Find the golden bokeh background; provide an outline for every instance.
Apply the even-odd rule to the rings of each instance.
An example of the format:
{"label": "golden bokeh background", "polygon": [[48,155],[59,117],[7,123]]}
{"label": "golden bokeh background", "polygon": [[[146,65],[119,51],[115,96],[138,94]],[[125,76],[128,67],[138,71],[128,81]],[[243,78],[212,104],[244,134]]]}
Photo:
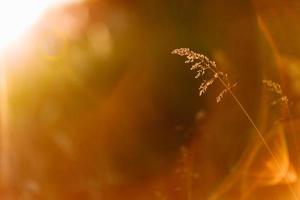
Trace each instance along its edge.
{"label": "golden bokeh background", "polygon": [[[71,2],[48,9],[30,29],[1,53],[1,68],[5,69],[6,88],[1,87],[1,171],[0,199],[4,199],[111,200],[253,200],[287,200],[300,198],[299,174],[300,170],[299,132],[300,128],[299,112],[300,82],[300,1],[266,0],[238,1],[206,0],[87,0]],[[201,80],[195,79],[182,58],[171,54],[172,49],[188,47],[209,57],[238,84],[233,90],[265,137],[281,168],[277,166],[251,125],[230,96],[226,94],[219,104],[214,100],[222,86],[214,85],[202,97],[197,96]],[[272,95],[265,90],[261,83],[263,79],[271,79],[281,84],[284,92],[289,97],[289,111],[282,105],[271,106]]]}

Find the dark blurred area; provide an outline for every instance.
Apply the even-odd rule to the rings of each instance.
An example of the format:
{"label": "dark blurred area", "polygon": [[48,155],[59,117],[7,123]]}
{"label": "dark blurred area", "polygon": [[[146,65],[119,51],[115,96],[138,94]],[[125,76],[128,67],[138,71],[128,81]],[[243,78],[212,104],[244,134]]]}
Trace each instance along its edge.
{"label": "dark blurred area", "polygon": [[[160,1],[156,0],[89,0],[57,7],[45,13],[33,29],[6,53],[5,62],[7,66],[9,123],[7,132],[8,148],[5,162],[8,167],[0,192],[0,199],[54,199],[153,200],[182,200],[205,199],[214,200],[253,199],[294,199],[290,191],[292,187],[299,197],[300,191],[297,176],[299,169],[299,157],[297,133],[300,129],[297,115],[299,108],[298,99],[300,95],[299,28],[299,2],[278,0],[248,1],[226,0],[171,0]],[[284,167],[282,173],[277,170],[247,119],[227,94],[220,104],[215,103],[215,97],[222,86],[213,86],[204,96],[198,97],[199,80],[195,79],[184,59],[171,54],[172,49],[188,47],[213,59],[238,85],[234,92],[268,140],[279,161]],[[274,125],[276,120],[281,119],[284,112],[269,105],[261,84],[261,79],[273,79],[279,82],[292,102],[291,117],[288,122],[284,120]]]}

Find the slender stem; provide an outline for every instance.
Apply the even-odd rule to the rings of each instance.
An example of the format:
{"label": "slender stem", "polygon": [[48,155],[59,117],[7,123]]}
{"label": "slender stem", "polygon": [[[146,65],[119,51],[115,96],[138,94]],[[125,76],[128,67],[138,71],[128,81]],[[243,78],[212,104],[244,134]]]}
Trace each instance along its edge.
{"label": "slender stem", "polygon": [[[228,87],[228,86],[224,80],[218,76],[218,79],[226,89],[229,93],[240,108],[241,110],[249,121],[251,125],[252,125],[259,137],[265,147],[270,154],[275,163],[281,172],[282,171],[284,170],[280,164],[279,160],[276,157],[268,143],[267,144],[266,140],[261,132],[256,125],[247,111],[240,101],[238,99],[234,93],[232,92],[230,87]],[[294,199],[298,200],[298,198],[294,190],[291,185],[286,178],[285,176],[284,179],[288,186],[294,198]],[[214,69],[210,67],[213,73],[217,73]]]}
{"label": "slender stem", "polygon": [[[257,17],[258,25],[265,37],[274,55],[275,61],[277,67],[279,72],[282,71],[283,71],[284,68],[282,63],[282,59],[279,51],[274,40],[271,35],[270,31],[261,16],[257,15]],[[293,137],[296,137],[295,133],[295,129],[293,124],[291,121],[291,113],[288,105],[285,107],[287,108],[288,122],[289,126],[291,129],[291,130]],[[282,83],[283,82],[284,84],[284,78],[280,72],[279,75]],[[293,144],[295,145],[296,155],[299,151],[298,150],[297,144]],[[298,199],[295,193],[294,191],[294,195],[295,199]],[[297,157],[296,162],[298,164],[299,164],[299,160]],[[290,185],[289,183],[289,186],[291,189]]]}

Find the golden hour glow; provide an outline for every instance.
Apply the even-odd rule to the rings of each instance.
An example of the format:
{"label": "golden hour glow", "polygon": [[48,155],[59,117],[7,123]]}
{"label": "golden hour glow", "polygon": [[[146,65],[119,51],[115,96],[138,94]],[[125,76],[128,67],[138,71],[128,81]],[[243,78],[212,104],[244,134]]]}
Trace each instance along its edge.
{"label": "golden hour glow", "polygon": [[40,16],[48,9],[54,6],[60,5],[64,3],[70,2],[72,0],[21,0],[23,1],[17,0],[3,0],[0,4],[0,25],[1,29],[0,36],[0,49],[4,48],[9,44],[14,41],[20,36],[30,29],[30,27],[36,23]]}
{"label": "golden hour glow", "polygon": [[76,200],[86,199],[125,200],[300,200],[300,1],[272,0],[232,1],[210,0],[193,1],[113,0],[0,0],[0,200],[35,200],[39,199]]}

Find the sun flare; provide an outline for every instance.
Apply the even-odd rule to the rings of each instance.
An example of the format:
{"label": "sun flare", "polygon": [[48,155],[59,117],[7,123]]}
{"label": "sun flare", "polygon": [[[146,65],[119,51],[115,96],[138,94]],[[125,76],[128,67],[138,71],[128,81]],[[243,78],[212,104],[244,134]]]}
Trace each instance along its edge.
{"label": "sun flare", "polygon": [[1,29],[0,34],[0,49],[6,48],[10,44],[27,31],[37,22],[39,18],[46,10],[59,5],[73,1],[71,0],[13,0],[1,0],[0,5],[0,25]]}

